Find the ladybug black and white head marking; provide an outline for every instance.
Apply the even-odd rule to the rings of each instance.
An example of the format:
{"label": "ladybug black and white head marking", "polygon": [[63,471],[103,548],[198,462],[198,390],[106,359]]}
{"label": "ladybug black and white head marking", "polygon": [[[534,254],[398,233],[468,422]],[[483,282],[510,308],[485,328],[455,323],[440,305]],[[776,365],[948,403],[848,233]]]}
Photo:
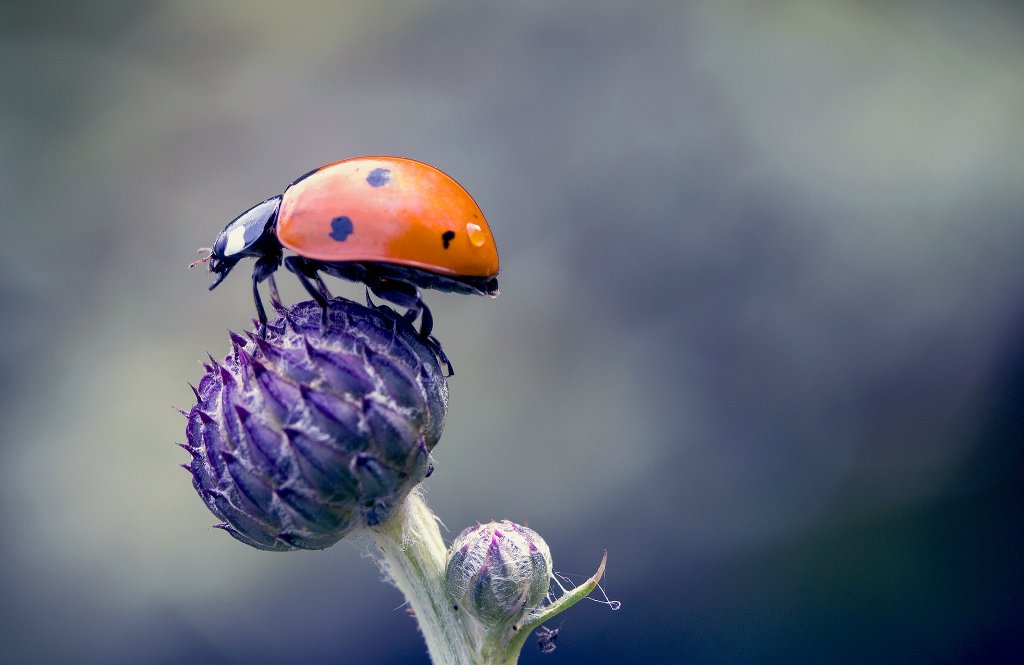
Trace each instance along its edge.
{"label": "ladybug black and white head marking", "polygon": [[214,243],[209,260],[209,270],[219,276],[208,288],[213,289],[218,286],[241,258],[248,257],[260,258],[272,254],[281,254],[281,247],[274,234],[274,226],[281,201],[281,196],[276,196],[254,206],[230,222],[218,235]]}

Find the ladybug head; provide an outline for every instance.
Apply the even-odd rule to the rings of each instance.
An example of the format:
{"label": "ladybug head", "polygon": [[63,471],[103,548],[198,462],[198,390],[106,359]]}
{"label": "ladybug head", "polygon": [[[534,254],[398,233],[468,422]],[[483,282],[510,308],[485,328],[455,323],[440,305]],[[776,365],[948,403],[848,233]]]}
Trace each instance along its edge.
{"label": "ladybug head", "polygon": [[281,199],[280,195],[259,203],[233,220],[218,235],[208,258],[210,271],[219,275],[209,288],[213,289],[220,284],[239,260],[245,257],[261,257],[281,252],[281,247],[274,233],[274,228]]}

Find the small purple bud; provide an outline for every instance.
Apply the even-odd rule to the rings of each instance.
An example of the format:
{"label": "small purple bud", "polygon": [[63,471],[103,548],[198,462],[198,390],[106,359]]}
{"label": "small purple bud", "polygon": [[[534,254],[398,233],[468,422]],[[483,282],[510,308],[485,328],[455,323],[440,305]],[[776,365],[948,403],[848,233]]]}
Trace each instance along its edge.
{"label": "small purple bud", "polygon": [[198,402],[188,413],[185,448],[194,458],[186,467],[201,498],[222,523],[215,526],[248,545],[264,550],[324,549],[355,530],[387,521],[396,507],[432,468],[429,454],[440,438],[447,406],[447,385],[436,355],[410,324],[395,316],[339,298],[329,302],[330,328],[322,334],[320,308],[308,301],[280,311],[281,317],[268,325],[266,340],[252,334],[228,333],[232,351],[221,363],[212,357],[194,391]]}
{"label": "small purple bud", "polygon": [[446,584],[453,603],[466,610],[490,629],[516,622],[540,604],[547,594],[552,570],[552,561],[549,549],[543,539],[533,531],[507,520],[467,528],[455,540],[449,550],[446,572]]}

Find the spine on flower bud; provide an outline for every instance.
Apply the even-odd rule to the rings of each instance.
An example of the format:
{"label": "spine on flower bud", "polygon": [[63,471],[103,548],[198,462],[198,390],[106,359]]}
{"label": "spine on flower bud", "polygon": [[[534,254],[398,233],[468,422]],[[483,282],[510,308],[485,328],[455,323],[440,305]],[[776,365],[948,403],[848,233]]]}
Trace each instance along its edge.
{"label": "spine on flower bud", "polygon": [[540,604],[547,594],[552,570],[552,560],[548,546],[536,532],[508,520],[468,527],[455,540],[450,548],[445,572],[447,589],[455,605],[464,609],[491,630],[517,621]]}

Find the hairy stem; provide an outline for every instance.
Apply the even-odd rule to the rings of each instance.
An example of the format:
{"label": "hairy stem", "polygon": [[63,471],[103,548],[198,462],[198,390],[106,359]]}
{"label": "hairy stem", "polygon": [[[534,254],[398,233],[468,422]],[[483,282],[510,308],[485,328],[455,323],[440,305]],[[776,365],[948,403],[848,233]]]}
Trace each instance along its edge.
{"label": "hairy stem", "polygon": [[386,572],[395,585],[401,590],[414,611],[434,665],[468,665],[480,663],[476,645],[480,643],[479,629],[464,618],[463,614],[454,610],[445,587],[446,550],[434,515],[424,501],[418,491],[413,491],[389,522],[369,530],[370,534],[382,553]]}

